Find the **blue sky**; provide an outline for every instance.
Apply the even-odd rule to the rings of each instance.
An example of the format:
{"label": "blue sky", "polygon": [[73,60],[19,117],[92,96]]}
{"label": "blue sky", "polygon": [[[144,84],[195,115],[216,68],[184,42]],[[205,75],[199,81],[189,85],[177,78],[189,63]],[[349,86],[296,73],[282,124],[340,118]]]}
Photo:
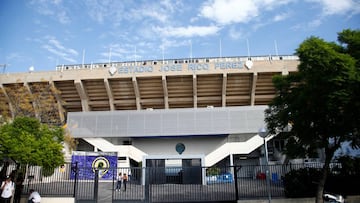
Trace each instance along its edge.
{"label": "blue sky", "polygon": [[208,0],[204,1],[192,0],[89,0],[0,0],[0,64],[7,64],[6,70],[1,67],[1,72],[27,72],[31,65],[38,71],[55,70],[56,65],[66,64],[97,63],[112,61],[148,60],[199,57],[276,55],[291,55],[303,40],[310,36],[317,36],[329,41],[336,41],[337,33],[346,28],[355,29],[360,29],[360,0]]}

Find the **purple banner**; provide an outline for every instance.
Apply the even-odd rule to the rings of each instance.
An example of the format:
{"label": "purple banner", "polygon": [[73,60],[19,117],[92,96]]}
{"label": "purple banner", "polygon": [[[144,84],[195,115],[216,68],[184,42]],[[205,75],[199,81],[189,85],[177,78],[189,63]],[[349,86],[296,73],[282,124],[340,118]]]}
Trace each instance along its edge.
{"label": "purple banner", "polygon": [[106,153],[84,152],[74,152],[72,156],[72,172],[70,178],[73,179],[75,178],[75,167],[77,162],[78,175],[78,179],[94,179],[95,175],[95,170],[98,169],[99,179],[113,180],[113,171],[117,169],[117,153]]}

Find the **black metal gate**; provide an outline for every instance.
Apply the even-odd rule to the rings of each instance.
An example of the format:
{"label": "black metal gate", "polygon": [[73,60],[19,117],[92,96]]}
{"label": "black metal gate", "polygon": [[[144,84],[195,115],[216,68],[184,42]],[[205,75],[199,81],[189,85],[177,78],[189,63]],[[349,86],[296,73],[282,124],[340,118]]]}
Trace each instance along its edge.
{"label": "black metal gate", "polygon": [[149,202],[153,203],[168,202],[230,202],[236,200],[235,184],[232,180],[232,177],[228,177],[223,179],[221,184],[213,184],[202,181],[203,173],[206,173],[206,169],[199,166],[193,167],[171,168],[159,167],[131,168],[131,170],[123,168],[117,170],[120,171],[130,171],[131,174],[129,180],[126,184],[126,191],[124,188],[123,182],[120,190],[116,190],[117,180],[114,178],[112,201],[113,203],[134,202]]}
{"label": "black metal gate", "polygon": [[[74,192],[76,203],[121,203],[128,202],[139,203],[186,202],[235,202],[240,199],[249,199],[270,198],[269,193],[273,197],[284,197],[284,190],[282,182],[278,177],[287,170],[275,166],[270,168],[271,176],[269,185],[263,175],[263,166],[239,166],[216,168],[210,168],[187,164],[185,164],[181,167],[145,167],[108,169],[114,179],[110,180],[103,179],[96,175],[90,181],[89,179],[83,180],[75,177]],[[121,182],[121,187],[117,188],[118,184],[117,177],[119,173],[128,175],[128,182]],[[98,169],[93,172],[98,175]]]}
{"label": "black metal gate", "polygon": [[93,179],[80,179],[79,176],[79,172],[82,171],[86,171],[90,169],[86,168],[80,168],[79,169],[77,161],[72,167],[72,173],[74,180],[74,194],[75,202],[78,203],[96,203],[98,202],[99,182],[99,176],[94,174],[98,174],[98,169],[95,169],[94,172]]}

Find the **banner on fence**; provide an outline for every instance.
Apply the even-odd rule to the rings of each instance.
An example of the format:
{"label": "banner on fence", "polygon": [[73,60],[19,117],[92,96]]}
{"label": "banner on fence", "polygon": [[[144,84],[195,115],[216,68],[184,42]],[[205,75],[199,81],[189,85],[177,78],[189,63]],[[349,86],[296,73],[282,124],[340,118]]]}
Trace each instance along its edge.
{"label": "banner on fence", "polygon": [[77,163],[77,171],[78,179],[94,179],[96,169],[98,169],[98,173],[99,179],[104,179],[113,180],[113,174],[111,169],[117,169],[117,152],[92,152],[74,151],[72,155],[72,167],[73,169],[70,178],[73,179],[75,178],[75,166]]}

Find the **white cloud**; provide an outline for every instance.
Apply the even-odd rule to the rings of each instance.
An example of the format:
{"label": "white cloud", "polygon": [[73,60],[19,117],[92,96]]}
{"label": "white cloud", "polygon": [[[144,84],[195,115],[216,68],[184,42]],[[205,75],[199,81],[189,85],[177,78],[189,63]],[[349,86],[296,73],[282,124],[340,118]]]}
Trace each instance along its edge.
{"label": "white cloud", "polygon": [[322,8],[322,14],[325,15],[350,14],[359,13],[360,11],[360,2],[358,1],[356,2],[352,0],[307,0],[310,2],[314,2],[320,4],[320,5]]}
{"label": "white cloud", "polygon": [[190,22],[193,23],[194,23],[199,20],[199,17],[192,17],[191,19],[190,17]]}
{"label": "white cloud", "polygon": [[66,48],[66,47],[62,45],[62,43],[52,36],[46,36],[45,39],[45,43],[43,43],[42,48],[62,59],[71,63],[76,63],[77,60],[75,58],[79,55],[77,51],[73,49],[69,48]]}
{"label": "white cloud", "polygon": [[318,3],[320,3],[324,6],[323,11],[325,15],[342,14],[343,14],[352,10],[353,10],[353,6],[355,6],[355,3],[351,0],[343,0],[339,1],[335,0],[323,0]]}
{"label": "white cloud", "polygon": [[272,10],[280,6],[286,5],[293,2],[296,2],[296,0],[256,0],[258,6],[264,8],[266,10]]}
{"label": "white cloud", "polygon": [[21,54],[14,52],[12,53],[10,53],[10,54],[6,56],[6,60],[11,60],[9,61],[14,60],[18,60],[22,58]]}
{"label": "white cloud", "polygon": [[237,39],[241,39],[239,38],[244,37],[244,33],[243,33],[239,30],[237,30],[233,25],[229,30],[229,35],[231,38],[236,40]]}
{"label": "white cloud", "polygon": [[186,27],[165,27],[163,28],[159,27],[155,27],[153,28],[155,32],[157,32],[165,36],[172,37],[191,37],[198,36],[202,37],[211,35],[215,35],[221,28],[217,26],[188,26]]}
{"label": "white cloud", "polygon": [[172,21],[168,18],[171,18],[174,12],[179,12],[176,8],[181,5],[182,2],[176,2],[167,0],[159,2],[157,1],[144,1],[140,2],[130,1],[126,1],[106,0],[108,1],[100,0],[86,0],[85,3],[86,9],[90,18],[97,22],[101,24],[105,23],[110,24],[117,26],[129,22],[142,22],[157,21],[163,23],[168,23]]}
{"label": "white cloud", "polygon": [[316,8],[320,7],[321,10],[318,15],[317,15],[311,20],[307,23],[298,24],[298,25],[292,27],[293,30],[297,30],[304,29],[302,30],[313,29],[319,27],[328,16],[333,15],[342,15],[351,16],[355,14],[360,13],[360,3],[359,1],[355,2],[352,0],[340,0],[342,1],[334,0],[305,0],[309,3],[310,3]]}
{"label": "white cloud", "polygon": [[286,12],[287,13],[280,13],[277,15],[273,17],[273,21],[276,22],[282,21],[288,19],[286,18],[290,17],[290,13]]}
{"label": "white cloud", "polygon": [[[150,21],[156,21],[160,22],[164,24],[171,24],[171,22],[177,19],[172,19],[186,10],[182,1],[166,0],[164,1],[145,1],[141,4],[130,10],[129,14],[128,14],[130,18],[128,18],[129,20],[136,19],[149,22]],[[178,15],[173,15],[176,14]]]}
{"label": "white cloud", "polygon": [[308,27],[311,28],[315,28],[321,25],[322,23],[322,19],[320,18],[316,19],[314,19],[314,20],[308,23]]}
{"label": "white cloud", "polygon": [[251,21],[255,18],[259,16],[262,12],[272,10],[276,8],[290,3],[295,0],[240,0],[242,1],[236,0],[210,0],[205,3],[201,7],[199,16],[210,19],[210,20],[214,21],[219,24],[243,23],[247,23]]}
{"label": "white cloud", "polygon": [[172,47],[177,47],[188,46],[189,44],[190,43],[186,40],[180,40],[166,39],[162,39],[162,41],[160,45],[159,44],[159,49],[162,50],[164,49],[165,54],[167,53],[166,49]]}
{"label": "white cloud", "polygon": [[88,0],[84,2],[86,7],[85,9],[90,17],[90,18],[99,23],[109,22],[120,21],[124,18],[125,14],[129,13],[129,11],[126,11],[124,7],[125,5],[122,3],[115,1],[105,1],[99,0],[101,1],[95,0]]}
{"label": "white cloud", "polygon": [[56,6],[57,5],[62,3],[62,0],[53,0],[53,2]]}
{"label": "white cloud", "polygon": [[209,1],[204,4],[200,12],[200,16],[207,18],[216,22],[220,24],[241,23],[245,23],[251,20],[252,18],[257,16],[259,12],[258,6],[256,5],[254,1],[250,0],[245,0],[241,1],[235,0],[216,0],[214,1]]}
{"label": "white cloud", "polygon": [[176,11],[176,8],[180,6],[178,5],[182,3],[179,1],[180,2],[176,2],[169,0],[164,0],[160,2],[161,6],[165,8],[164,9],[170,12],[172,12]]}
{"label": "white cloud", "polygon": [[148,10],[143,10],[142,15],[150,17],[155,19],[161,22],[166,22],[168,18],[168,16],[166,14],[159,12],[152,10],[154,11]]}
{"label": "white cloud", "polygon": [[58,21],[62,24],[67,24],[71,22],[70,18],[69,17],[66,12],[67,11],[62,10],[61,12],[60,10],[57,14],[57,17]]}
{"label": "white cloud", "polygon": [[30,2],[30,5],[34,7],[38,13],[39,13],[42,15],[52,17],[62,24],[67,24],[71,22],[71,21],[70,17],[69,17],[65,7],[62,5],[62,1],[60,0],[47,1],[45,0],[40,0],[38,1],[34,1]]}
{"label": "white cloud", "polygon": [[48,44],[51,45],[60,50],[65,50],[65,48],[66,47],[62,46],[60,42],[54,38],[50,37],[48,37],[49,41],[48,39]]}

